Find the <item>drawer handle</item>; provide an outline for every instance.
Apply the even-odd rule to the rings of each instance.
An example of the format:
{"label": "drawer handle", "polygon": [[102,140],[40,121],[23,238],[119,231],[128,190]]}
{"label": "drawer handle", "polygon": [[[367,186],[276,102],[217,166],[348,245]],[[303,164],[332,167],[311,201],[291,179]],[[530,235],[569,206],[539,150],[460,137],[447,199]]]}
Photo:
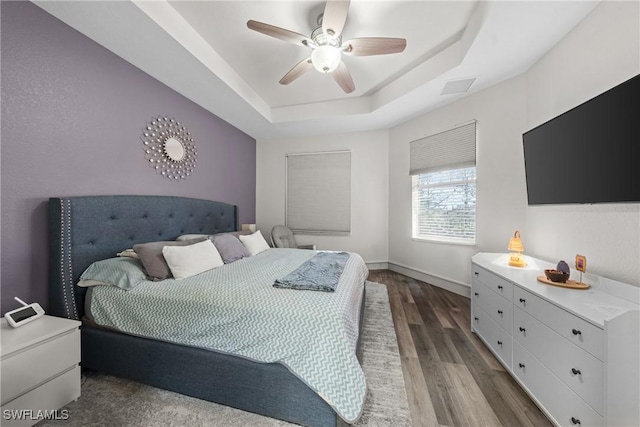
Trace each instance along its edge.
{"label": "drawer handle", "polygon": [[479,274],[479,272],[474,272],[474,275],[478,276]]}
{"label": "drawer handle", "polygon": [[572,329],[573,336],[574,335],[581,335],[581,331],[576,329]]}
{"label": "drawer handle", "polygon": [[573,368],[572,367],[571,372],[575,375],[581,375],[581,371],[577,369]]}
{"label": "drawer handle", "polygon": [[497,287],[500,291],[501,289],[502,291],[503,287],[502,285],[498,285]]}
{"label": "drawer handle", "polygon": [[523,369],[525,368],[525,365],[523,363],[519,363],[518,366]]}
{"label": "drawer handle", "polygon": [[474,292],[475,297],[476,296],[479,296],[479,293],[478,292]]}
{"label": "drawer handle", "polygon": [[477,321],[480,319],[478,317],[474,317],[474,320]]}
{"label": "drawer handle", "polygon": [[581,424],[580,420],[574,417],[571,417],[571,421],[573,425],[579,425]]}
{"label": "drawer handle", "polygon": [[497,341],[497,344],[501,346],[503,345],[502,341]]}
{"label": "drawer handle", "polygon": [[523,304],[527,301],[523,298],[521,298],[519,299],[520,303],[524,303]]}
{"label": "drawer handle", "polygon": [[497,310],[497,313],[501,315],[503,314],[503,311],[501,310]]}
{"label": "drawer handle", "polygon": [[527,330],[523,327],[519,327],[520,332],[524,332],[523,333]]}

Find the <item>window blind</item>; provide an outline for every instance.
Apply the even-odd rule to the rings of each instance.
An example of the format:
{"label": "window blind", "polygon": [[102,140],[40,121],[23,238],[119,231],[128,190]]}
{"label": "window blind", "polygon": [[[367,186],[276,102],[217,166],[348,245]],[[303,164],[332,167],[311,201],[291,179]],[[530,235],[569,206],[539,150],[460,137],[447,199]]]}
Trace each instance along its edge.
{"label": "window blind", "polygon": [[412,176],[413,224],[413,237],[440,240],[471,242],[475,240],[476,186],[476,180],[475,167],[468,168],[445,170]]}
{"label": "window blind", "polygon": [[410,142],[410,175],[414,175],[446,169],[450,169],[466,167],[475,165],[476,153],[476,120],[451,129]]}
{"label": "window blind", "polygon": [[286,224],[292,231],[310,233],[350,233],[351,181],[351,151],[317,153],[291,154],[286,155]]}

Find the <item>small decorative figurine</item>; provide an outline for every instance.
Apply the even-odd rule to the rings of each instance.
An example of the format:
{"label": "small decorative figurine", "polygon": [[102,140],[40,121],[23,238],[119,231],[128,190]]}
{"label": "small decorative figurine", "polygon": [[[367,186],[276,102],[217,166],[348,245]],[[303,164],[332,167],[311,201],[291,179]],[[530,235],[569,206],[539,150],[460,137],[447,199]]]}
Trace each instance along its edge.
{"label": "small decorative figurine", "polygon": [[580,283],[582,283],[582,273],[586,271],[587,261],[585,256],[577,254],[575,260],[575,266],[576,270],[580,271]]}
{"label": "small decorative figurine", "polygon": [[560,260],[557,265],[556,270],[560,271],[566,274],[570,274],[570,269],[568,265],[564,260]]}

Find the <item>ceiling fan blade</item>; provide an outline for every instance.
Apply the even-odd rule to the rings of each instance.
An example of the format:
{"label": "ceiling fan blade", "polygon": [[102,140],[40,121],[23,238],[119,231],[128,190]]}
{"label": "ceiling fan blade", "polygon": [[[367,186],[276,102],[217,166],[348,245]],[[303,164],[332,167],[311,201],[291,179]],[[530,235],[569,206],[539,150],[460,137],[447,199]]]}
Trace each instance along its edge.
{"label": "ceiling fan blade", "polygon": [[368,38],[358,38],[347,41],[342,44],[343,49],[343,53],[353,56],[365,56],[389,54],[403,52],[406,46],[406,39],[400,38],[393,38],[372,37]]}
{"label": "ceiling fan blade", "polygon": [[313,41],[308,37],[298,33],[275,26],[268,24],[252,20],[247,21],[247,27],[250,29],[264,34],[287,42],[308,47],[310,47],[314,45]]}
{"label": "ceiling fan blade", "polygon": [[301,61],[292,68],[279,82],[280,84],[285,85],[290,83],[312,68],[312,62],[310,57]]}
{"label": "ceiling fan blade", "polygon": [[331,74],[335,80],[345,93],[352,93],[355,89],[355,85],[346,65],[342,60],[339,65]]}
{"label": "ceiling fan blade", "polygon": [[325,7],[322,19],[322,29],[325,34],[335,37],[339,36],[342,32],[346,21],[350,3],[350,0],[328,0]]}

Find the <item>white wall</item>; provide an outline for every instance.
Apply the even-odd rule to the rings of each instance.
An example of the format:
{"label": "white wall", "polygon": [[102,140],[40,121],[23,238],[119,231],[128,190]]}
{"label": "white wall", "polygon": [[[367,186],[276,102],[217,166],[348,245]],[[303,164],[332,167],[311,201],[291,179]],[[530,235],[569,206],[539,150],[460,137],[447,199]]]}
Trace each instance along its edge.
{"label": "white wall", "polygon": [[319,249],[342,250],[358,252],[367,263],[386,263],[388,259],[388,212],[389,194],[388,131],[380,131],[306,137],[284,140],[258,140],[256,152],[257,173],[256,178],[256,210],[257,226],[266,237],[274,225],[283,224],[285,217],[285,155],[289,153],[301,153],[346,150],[351,150],[352,187],[351,192],[351,234],[346,236],[310,235],[295,235],[299,244],[314,243]]}
{"label": "white wall", "polygon": [[[587,18],[527,72],[527,129],[532,128],[640,73],[640,2],[602,2]],[[525,242],[530,254],[553,261],[563,258],[572,261],[576,253],[585,254],[590,272],[640,287],[640,203],[629,204],[568,205],[560,206],[535,206],[527,208]]]}
{"label": "white wall", "polygon": [[[554,262],[564,258],[571,263],[576,252],[587,256],[589,272],[640,287],[640,204],[624,204],[527,207],[522,142],[522,133],[637,74],[640,68],[639,23],[639,2],[603,2],[581,23],[525,74],[390,129],[389,189],[390,203],[389,251],[391,267],[405,273],[425,273],[424,277],[433,283],[445,286],[470,283],[470,257],[478,251],[505,252],[509,237],[515,229],[521,230],[526,253]],[[477,246],[465,246],[420,242],[411,239],[411,182],[408,174],[409,141],[443,130],[471,119],[478,119],[477,166]]]}
{"label": "white wall", "polygon": [[[400,266],[398,270],[406,274],[411,271],[427,274],[426,280],[462,293],[459,288],[447,286],[447,282],[465,286],[470,283],[470,258],[477,252],[504,252],[513,232],[524,227],[526,192],[521,138],[525,114],[525,79],[520,76],[390,129],[390,185],[390,212],[389,247],[391,267]],[[477,191],[476,246],[471,246],[426,242],[412,239],[411,188],[411,179],[409,175],[409,147],[410,141],[447,129],[472,119],[477,119]]]}
{"label": "white wall", "polygon": [[[432,112],[413,119],[386,131],[312,137],[282,141],[257,141],[257,222],[264,232],[284,220],[284,157],[285,153],[351,149],[353,154],[352,234],[348,237],[302,236],[299,241],[318,243],[320,248],[352,250],[361,253],[367,262],[389,262],[390,268],[463,294],[467,293],[470,280],[470,257],[477,252],[505,252],[508,240],[516,229],[521,231],[526,253],[553,262],[563,259],[572,262],[576,252],[587,256],[589,272],[640,287],[640,204],[624,204],[547,206],[528,207],[522,148],[522,133],[616,85],[640,72],[640,4],[636,2],[606,2],[597,5],[593,12],[526,73]],[[444,130],[472,119],[478,120],[477,165],[477,237],[475,247],[417,241],[411,239],[411,181],[408,174],[410,141]]]}

